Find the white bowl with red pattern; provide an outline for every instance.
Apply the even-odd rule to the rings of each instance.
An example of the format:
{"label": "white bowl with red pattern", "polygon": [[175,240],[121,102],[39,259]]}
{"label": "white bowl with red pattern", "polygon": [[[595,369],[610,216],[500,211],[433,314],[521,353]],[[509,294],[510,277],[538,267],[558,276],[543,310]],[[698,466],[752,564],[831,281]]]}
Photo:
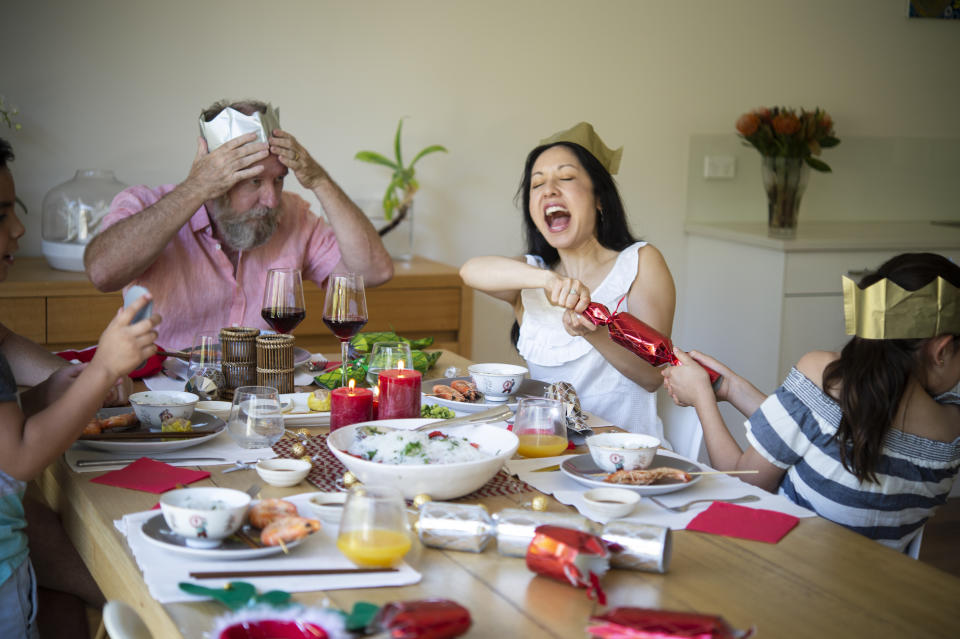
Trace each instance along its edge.
{"label": "white bowl with red pattern", "polygon": [[661,443],[659,439],[650,435],[633,433],[602,433],[589,436],[585,441],[594,462],[603,470],[610,473],[622,470],[628,471],[647,468],[652,462]]}

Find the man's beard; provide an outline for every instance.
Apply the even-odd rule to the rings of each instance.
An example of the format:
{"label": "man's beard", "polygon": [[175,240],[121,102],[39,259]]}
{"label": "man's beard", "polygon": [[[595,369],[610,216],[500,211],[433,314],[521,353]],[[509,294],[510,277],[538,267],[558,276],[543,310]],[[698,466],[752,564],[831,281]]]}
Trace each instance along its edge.
{"label": "man's beard", "polygon": [[230,205],[226,195],[213,201],[209,206],[209,211],[224,242],[234,250],[249,250],[265,244],[272,236],[277,228],[281,209],[277,207],[256,207],[242,213],[237,213]]}

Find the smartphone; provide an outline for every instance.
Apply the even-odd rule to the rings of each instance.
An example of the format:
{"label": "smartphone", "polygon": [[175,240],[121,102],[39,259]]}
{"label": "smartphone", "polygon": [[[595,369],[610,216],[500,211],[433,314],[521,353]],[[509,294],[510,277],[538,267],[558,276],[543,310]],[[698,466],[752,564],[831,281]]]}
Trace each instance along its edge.
{"label": "smartphone", "polygon": [[[149,292],[144,286],[134,285],[129,288],[124,294],[124,308],[128,307],[141,297]],[[144,319],[151,317],[153,313],[153,302],[152,300],[131,319],[131,324],[136,323]]]}

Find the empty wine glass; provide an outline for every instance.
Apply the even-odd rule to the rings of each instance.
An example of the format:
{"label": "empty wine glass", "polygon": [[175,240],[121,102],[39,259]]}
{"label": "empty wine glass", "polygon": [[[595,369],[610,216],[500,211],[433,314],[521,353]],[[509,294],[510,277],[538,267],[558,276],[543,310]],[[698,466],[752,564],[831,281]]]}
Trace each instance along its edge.
{"label": "empty wine glass", "polygon": [[329,276],[324,303],[323,321],[340,341],[341,353],[342,385],[347,386],[347,371],[349,342],[368,321],[363,276],[356,273],[346,273]]}
{"label": "empty wine glass", "polygon": [[305,317],[305,307],[301,273],[299,269],[289,268],[275,268],[268,271],[263,298],[261,316],[276,332],[285,334],[291,332]]}
{"label": "empty wine glass", "polygon": [[386,567],[397,565],[411,548],[412,539],[406,512],[406,504],[400,492],[391,486],[357,484],[352,486],[344,504],[337,541],[337,546],[344,555],[359,566]]}
{"label": "empty wine glass", "polygon": [[399,363],[403,362],[406,368],[413,368],[411,349],[409,344],[405,342],[378,342],[373,345],[368,361],[366,380],[371,387],[377,387],[380,371],[398,368]]}
{"label": "empty wine glass", "polygon": [[243,448],[269,448],[283,436],[284,430],[283,416],[278,390],[272,387],[252,386],[242,386],[235,389],[229,419],[227,424],[228,432],[236,444]]}
{"label": "empty wine glass", "polygon": [[546,457],[561,454],[567,447],[565,410],[563,402],[557,399],[537,398],[521,398],[518,403],[513,429],[519,440],[517,453],[525,457]]}

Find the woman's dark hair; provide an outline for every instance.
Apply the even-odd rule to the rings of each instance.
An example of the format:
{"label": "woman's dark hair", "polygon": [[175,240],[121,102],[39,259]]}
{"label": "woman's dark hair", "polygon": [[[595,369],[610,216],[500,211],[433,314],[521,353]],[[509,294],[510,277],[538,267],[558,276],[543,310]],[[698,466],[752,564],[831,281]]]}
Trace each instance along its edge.
{"label": "woman's dark hair", "polygon": [[15,159],[12,147],[9,142],[4,139],[0,138],[0,169],[6,168],[7,164]]}
{"label": "woman's dark hair", "polygon": [[[583,146],[570,142],[559,142],[536,147],[527,156],[521,181],[514,201],[522,208],[524,215],[523,219],[527,253],[541,257],[548,266],[553,267],[559,260],[559,252],[551,245],[537,228],[530,213],[529,204],[533,166],[538,157],[549,148],[560,145],[567,147],[574,153],[590,177],[593,185],[593,191],[598,207],[598,213],[596,227],[596,237],[603,247],[617,251],[621,251],[637,241],[630,232],[624,207],[615,182],[608,170]],[[515,321],[511,330],[511,341],[515,348],[519,338],[519,324]]]}
{"label": "woman's dark hair", "polygon": [[[823,376],[823,389],[838,388],[842,415],[836,435],[842,465],[861,481],[875,481],[884,438],[891,427],[910,378],[920,374],[927,363],[921,360],[920,351],[925,339],[866,339],[854,336],[843,348],[840,357],[825,368]],[[956,286],[960,286],[960,268],[945,257],[929,253],[900,254],[887,261],[874,272],[863,277],[858,285],[862,290],[885,278],[910,291],[921,289],[939,276]]]}

